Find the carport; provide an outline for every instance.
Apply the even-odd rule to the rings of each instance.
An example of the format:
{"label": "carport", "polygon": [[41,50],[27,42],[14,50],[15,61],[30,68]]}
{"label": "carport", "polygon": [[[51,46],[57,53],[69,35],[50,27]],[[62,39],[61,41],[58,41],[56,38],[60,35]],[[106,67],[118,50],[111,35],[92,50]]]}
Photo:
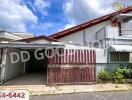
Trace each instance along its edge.
{"label": "carport", "polygon": [[[13,42],[15,43],[0,43],[0,46],[3,50],[1,66],[1,83],[6,82],[7,85],[41,85],[46,84],[50,85],[57,84],[87,84],[96,83],[96,54],[95,50],[91,48],[79,47],[78,46],[61,43],[57,43],[53,42],[45,44],[31,43],[25,43],[21,42],[17,43]],[[21,61],[22,57],[21,60],[20,58],[18,63],[13,63],[13,64],[9,61],[13,61],[10,58],[9,54],[13,52],[18,52],[20,56],[22,52],[28,52],[31,56],[31,58],[27,61],[23,62]],[[36,49],[39,50],[39,56],[44,55],[44,59],[40,60],[36,60],[34,57],[34,52],[35,54]],[[46,53],[44,52],[47,48],[53,48],[52,52],[50,49],[47,53],[50,57],[46,58]],[[55,54],[52,58],[51,55],[52,55],[54,51],[59,51],[59,56],[56,52]],[[25,54],[23,58],[28,57]],[[15,57],[11,57],[11,58],[16,59]],[[64,49],[61,48],[66,48]]]}
{"label": "carport", "polygon": [[[64,47],[64,45],[48,43],[46,44],[31,43],[17,42],[14,42],[10,43],[0,43],[0,47],[3,53],[2,52],[1,60],[1,64],[0,77],[1,83],[5,83],[5,85],[40,85],[47,84],[48,76],[47,77],[48,62],[48,58],[46,56],[45,52],[45,48],[54,48],[54,49],[61,46],[62,47]],[[12,53],[13,52],[17,52],[19,54],[20,58],[18,62],[12,64],[11,62],[10,53]],[[21,51],[28,52],[29,52],[30,56],[30,59],[28,61],[24,61],[23,63],[21,56]],[[39,59],[35,59],[34,52],[35,54],[36,50],[38,50],[36,54],[38,54],[38,57],[40,58],[41,55],[39,54],[43,54],[44,59]],[[25,57],[28,55],[24,54],[23,58],[27,58]],[[12,59],[17,59],[14,57],[18,56],[16,55],[12,57],[14,58]]]}

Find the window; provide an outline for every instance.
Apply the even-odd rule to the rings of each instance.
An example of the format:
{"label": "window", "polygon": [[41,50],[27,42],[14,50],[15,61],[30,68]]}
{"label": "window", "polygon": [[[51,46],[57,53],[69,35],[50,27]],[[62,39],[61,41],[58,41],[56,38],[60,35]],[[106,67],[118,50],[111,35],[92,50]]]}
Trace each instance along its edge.
{"label": "window", "polygon": [[124,52],[120,53],[120,61],[123,61],[128,62],[129,60],[129,53],[128,52],[126,53],[127,52]]}
{"label": "window", "polygon": [[111,52],[110,55],[111,62],[112,61],[119,61],[119,53],[115,52]]}
{"label": "window", "polygon": [[111,52],[110,55],[110,61],[113,62],[129,62],[129,52]]}

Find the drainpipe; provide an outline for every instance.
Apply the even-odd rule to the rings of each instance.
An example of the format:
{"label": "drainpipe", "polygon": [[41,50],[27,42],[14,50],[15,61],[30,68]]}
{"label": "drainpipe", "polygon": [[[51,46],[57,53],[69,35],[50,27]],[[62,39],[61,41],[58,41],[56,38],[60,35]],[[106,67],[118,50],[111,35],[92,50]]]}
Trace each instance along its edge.
{"label": "drainpipe", "polygon": [[86,44],[86,33],[84,28],[83,33],[83,46],[87,45]]}
{"label": "drainpipe", "polygon": [[110,60],[110,51],[108,46],[107,55],[107,64],[109,64],[105,67],[109,68]]}

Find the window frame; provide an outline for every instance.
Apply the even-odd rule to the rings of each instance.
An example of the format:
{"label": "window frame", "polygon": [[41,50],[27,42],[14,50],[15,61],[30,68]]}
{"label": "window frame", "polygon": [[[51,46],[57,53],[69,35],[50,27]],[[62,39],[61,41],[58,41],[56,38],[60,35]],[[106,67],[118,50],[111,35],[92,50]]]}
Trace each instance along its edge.
{"label": "window frame", "polygon": [[[111,53],[113,52],[110,52],[109,55],[109,62],[112,63],[129,63],[130,61],[130,52],[117,52],[115,53],[119,53],[119,58],[118,56],[119,61],[111,61]],[[121,58],[120,54],[122,53],[128,53],[129,55],[129,60],[127,61],[122,61],[120,60]]]}

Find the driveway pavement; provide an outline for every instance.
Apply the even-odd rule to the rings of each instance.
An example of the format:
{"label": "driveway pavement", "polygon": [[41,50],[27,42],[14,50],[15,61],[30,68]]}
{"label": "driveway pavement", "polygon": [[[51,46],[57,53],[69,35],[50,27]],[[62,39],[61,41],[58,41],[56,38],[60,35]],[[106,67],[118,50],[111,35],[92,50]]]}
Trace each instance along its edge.
{"label": "driveway pavement", "polygon": [[10,86],[12,85],[0,86],[1,91],[2,90],[10,90],[14,89],[13,90],[17,89],[18,91],[18,89],[22,90],[22,89],[30,91],[30,95],[48,95],[63,94],[68,94],[83,93],[93,92],[112,91],[131,91],[132,89],[132,85],[130,84],[95,84],[91,85],[57,85],[59,86],[55,85],[54,86],[38,85],[16,85]]}
{"label": "driveway pavement", "polygon": [[124,91],[120,92],[99,92],[87,93],[73,94],[66,94],[54,95],[40,96],[32,96],[31,95],[30,100],[132,100],[132,91]]}
{"label": "driveway pavement", "polygon": [[45,85],[46,83],[46,79],[47,81],[46,76],[44,73],[32,73],[34,74],[30,73],[28,74],[24,74],[19,76],[15,78],[10,80],[3,85],[8,86],[16,86],[17,87],[19,85]]}

